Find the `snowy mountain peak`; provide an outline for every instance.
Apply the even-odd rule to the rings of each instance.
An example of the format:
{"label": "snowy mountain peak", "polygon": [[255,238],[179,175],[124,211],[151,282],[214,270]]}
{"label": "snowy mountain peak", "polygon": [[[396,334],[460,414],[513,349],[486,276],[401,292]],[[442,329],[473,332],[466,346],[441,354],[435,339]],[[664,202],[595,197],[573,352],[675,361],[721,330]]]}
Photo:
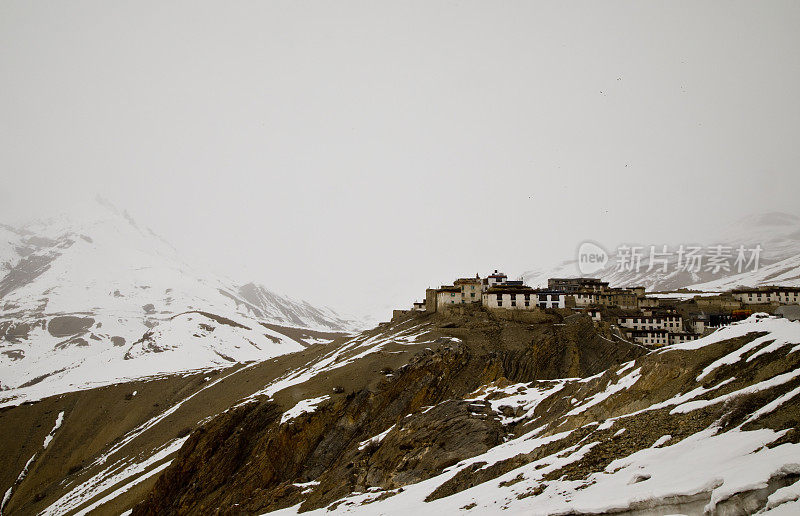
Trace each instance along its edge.
{"label": "snowy mountain peak", "polygon": [[[183,261],[172,246],[104,199],[99,198],[64,215],[31,222],[20,227],[0,226],[0,387],[9,388],[57,381],[78,384],[93,380],[113,381],[116,377],[107,373],[126,356],[135,358],[126,363],[127,374],[142,374],[227,365],[233,362],[262,359],[301,348],[298,343],[270,332],[262,323],[333,332],[349,331],[358,325],[328,309],[321,309],[253,284],[240,285]],[[186,312],[209,313],[213,321],[187,323]],[[142,337],[149,332],[153,346],[142,348]],[[150,360],[147,350],[160,349],[159,360]],[[130,366],[134,361],[147,365]]]}

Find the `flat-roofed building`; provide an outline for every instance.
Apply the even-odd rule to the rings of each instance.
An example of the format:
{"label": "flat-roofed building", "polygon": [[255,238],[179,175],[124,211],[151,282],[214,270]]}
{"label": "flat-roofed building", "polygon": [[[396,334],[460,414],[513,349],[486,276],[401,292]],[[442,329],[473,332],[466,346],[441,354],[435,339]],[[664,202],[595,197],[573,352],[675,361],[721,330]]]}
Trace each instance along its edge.
{"label": "flat-roofed building", "polygon": [[600,293],[593,291],[579,291],[577,292],[573,292],[571,295],[575,301],[575,306],[580,307],[592,306],[596,306],[600,304]]}
{"label": "flat-roofed building", "polygon": [[486,290],[482,296],[482,303],[484,307],[492,309],[531,310],[537,308],[538,298],[535,291],[531,287],[523,286],[514,286],[498,285]]}
{"label": "flat-roofed building", "polygon": [[542,309],[551,308],[565,308],[565,300],[566,294],[562,291],[546,289],[539,289],[535,291],[537,306]]}
{"label": "flat-roofed building", "polygon": [[436,305],[437,311],[448,308],[450,306],[463,304],[463,300],[460,287],[452,286],[443,286],[436,290]]}
{"label": "flat-roofed building", "polygon": [[637,330],[654,329],[662,329],[671,332],[682,332],[683,328],[682,317],[677,314],[660,314],[656,315],[642,315],[622,316],[618,317],[617,322],[620,327]]}
{"label": "flat-roofed building", "polygon": [[505,283],[508,280],[507,275],[496,270],[491,274],[489,275],[483,280],[484,290],[491,288],[497,285]]}
{"label": "flat-roofed building", "polygon": [[670,332],[669,335],[669,345],[679,344],[692,341],[697,339],[701,337],[701,335],[693,333],[685,332]]}
{"label": "flat-roofed building", "polygon": [[481,303],[481,296],[483,288],[483,283],[481,278],[477,274],[475,278],[459,278],[454,282],[454,286],[459,287],[461,291],[462,299],[462,303]]}
{"label": "flat-roofed building", "polygon": [[649,346],[664,346],[669,344],[669,333],[667,330],[657,329],[636,330],[634,329],[625,329],[623,330],[627,337],[637,343]]}
{"label": "flat-roofed building", "polygon": [[548,289],[564,292],[568,294],[579,291],[592,291],[601,292],[607,289],[609,284],[598,278],[577,277],[575,278],[552,278],[548,279]]}
{"label": "flat-roofed building", "polygon": [[617,307],[624,309],[634,309],[638,308],[638,298],[636,294],[631,291],[624,289],[611,289],[600,293],[599,298],[599,304],[604,306]]}
{"label": "flat-roofed building", "polygon": [[764,287],[741,289],[736,289],[732,291],[733,297],[745,304],[767,304],[771,303],[788,304],[800,304],[800,287],[791,287],[768,286]]}

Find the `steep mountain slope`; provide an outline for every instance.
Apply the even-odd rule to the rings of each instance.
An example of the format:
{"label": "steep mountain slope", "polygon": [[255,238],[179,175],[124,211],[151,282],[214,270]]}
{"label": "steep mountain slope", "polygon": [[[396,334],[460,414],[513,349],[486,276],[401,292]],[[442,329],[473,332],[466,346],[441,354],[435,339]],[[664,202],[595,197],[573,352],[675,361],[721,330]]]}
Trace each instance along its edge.
{"label": "steep mountain slope", "polygon": [[[477,372],[486,368],[489,379],[501,374],[516,378],[533,377],[588,376],[642,354],[641,347],[607,341],[608,336],[598,334],[589,321],[574,327],[556,326],[562,318],[552,315],[533,321],[500,321],[481,312],[450,318],[430,314],[382,326],[351,338],[317,345],[269,360],[201,374],[169,375],[63,394],[33,403],[0,409],[0,431],[6,438],[0,442],[0,490],[12,489],[6,507],[7,513],[77,514],[94,507],[102,514],[118,514],[142,499],[185,441],[190,430],[222,413],[235,413],[245,407],[275,406],[277,418],[293,428],[316,403],[363,401],[371,399],[370,392],[383,392],[385,414],[380,403],[357,417],[356,438],[359,442],[382,431],[387,418],[407,413],[409,403],[417,410],[432,397],[443,398],[476,386]],[[429,374],[428,366],[414,368],[420,376],[409,376],[389,392],[383,387],[416,361],[438,363],[443,376]],[[283,444],[276,461],[296,465],[300,459],[284,455],[311,438],[303,433],[295,433]],[[456,362],[437,359],[439,351],[457,346],[472,350]],[[333,443],[352,444],[335,430],[316,426],[314,432],[330,434]],[[62,411],[62,423],[43,450],[42,444]],[[236,453],[224,462],[208,462],[221,466],[246,455]],[[247,442],[254,444],[260,439],[247,434]]]}
{"label": "steep mountain slope", "polygon": [[[656,252],[661,250],[656,242],[648,242],[628,245],[642,247],[641,270],[620,270],[619,257],[611,248],[607,264],[603,269],[590,275],[603,278],[615,286],[643,285],[650,291],[666,291],[684,288],[703,290],[723,290],[739,286],[756,286],[765,284],[796,285],[800,283],[800,217],[785,213],[773,212],[743,218],[719,229],[713,237],[702,243],[682,242],[686,245],[700,245],[707,257],[709,247],[720,245],[732,248],[732,256],[729,261],[730,270],[707,270],[708,258],[704,260],[699,271],[679,270],[677,266],[677,253],[668,257],[666,273],[662,269],[662,262],[655,262],[652,270],[647,270],[650,263],[650,245],[656,245]],[[548,277],[571,277],[580,275],[576,260],[569,260],[552,267],[542,267],[524,272],[523,277],[531,286],[546,286]],[[746,251],[761,245],[760,264],[757,270],[752,266],[742,268],[740,273],[734,265],[738,246],[744,246]],[[678,245],[668,246],[668,252],[676,253]],[[749,250],[746,254],[747,260],[752,256]]]}
{"label": "steep mountain slope", "polygon": [[[542,372],[534,368],[508,369],[506,363],[514,351],[503,346],[490,352],[460,338],[418,355],[379,384],[343,396],[307,389],[291,410],[277,398],[244,404],[206,423],[186,440],[171,465],[162,472],[145,501],[134,508],[133,515],[209,512],[257,514],[277,510],[279,514],[344,512],[357,514],[484,513],[505,510],[513,514],[585,514],[605,512],[632,514],[749,514],[757,511],[789,514],[797,510],[800,481],[800,352],[800,324],[757,315],[696,342],[659,349],[585,378],[536,379]],[[586,336],[583,318],[570,319],[556,329],[556,342],[562,342],[572,332]],[[307,369],[292,373],[281,381],[309,381]],[[533,354],[542,349],[542,333],[530,344]]]}
{"label": "steep mountain slope", "polygon": [[[260,360],[302,348],[306,343],[266,327],[261,323],[266,323],[339,332],[352,329],[353,323],[326,309],[319,309],[252,284],[239,286],[180,260],[174,249],[148,229],[141,227],[128,215],[101,200],[66,217],[32,223],[20,228],[0,227],[0,371],[1,404],[151,374],[229,365],[233,362]],[[159,344],[152,345],[154,331]]]}
{"label": "steep mountain slope", "polygon": [[651,351],[621,340],[584,317],[553,313],[499,317],[478,308],[467,308],[450,314],[418,314],[330,344],[208,374],[168,376],[71,393],[0,411],[0,432],[10,437],[0,445],[0,489],[7,493],[4,513],[118,514],[136,505],[134,514],[259,513],[348,512],[369,514],[456,513],[577,514],[607,512],[627,514],[749,514],[760,510],[778,514],[796,512],[800,463],[798,423],[800,387],[800,324],[758,315],[691,343]]}

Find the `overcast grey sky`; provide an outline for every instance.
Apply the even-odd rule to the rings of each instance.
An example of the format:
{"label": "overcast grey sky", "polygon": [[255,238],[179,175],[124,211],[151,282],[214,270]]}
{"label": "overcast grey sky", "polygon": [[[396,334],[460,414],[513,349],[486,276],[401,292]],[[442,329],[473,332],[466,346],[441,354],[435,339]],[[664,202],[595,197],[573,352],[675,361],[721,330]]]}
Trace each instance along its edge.
{"label": "overcast grey sky", "polygon": [[588,238],[604,242],[695,238],[710,224],[758,211],[798,211],[800,144],[800,2],[467,2],[319,2],[297,1],[231,2],[33,2],[0,2],[0,169],[2,173],[1,221],[13,222],[98,192],[174,243],[177,248],[240,280],[259,280],[272,288],[346,311],[386,314],[393,304],[409,302],[427,286],[497,267],[513,274],[573,256],[577,243]]}

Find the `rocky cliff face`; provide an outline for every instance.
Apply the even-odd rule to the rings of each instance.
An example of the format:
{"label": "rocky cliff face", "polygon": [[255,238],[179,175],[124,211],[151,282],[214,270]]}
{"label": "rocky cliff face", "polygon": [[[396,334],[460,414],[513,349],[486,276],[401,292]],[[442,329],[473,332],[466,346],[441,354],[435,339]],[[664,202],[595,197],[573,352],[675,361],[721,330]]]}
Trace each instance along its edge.
{"label": "rocky cliff face", "polygon": [[[477,308],[467,308],[447,314],[416,314],[360,334],[262,362],[236,366],[215,375],[173,376],[70,394],[0,411],[0,430],[10,438],[0,445],[0,490],[10,489],[3,513],[63,514],[90,511],[112,515],[133,508],[134,514],[277,514],[346,512],[359,514],[472,513],[577,514],[610,512],[628,514],[750,514],[759,511],[796,510],[800,457],[799,411],[800,378],[800,324],[758,315],[695,342],[654,350],[621,341],[583,316],[569,316],[569,311],[502,318]],[[22,422],[33,433],[26,437],[13,432]]]}
{"label": "rocky cliff face", "polygon": [[386,375],[376,386],[349,386],[348,393],[332,398],[313,412],[282,423],[280,410],[273,401],[251,402],[212,421],[191,436],[172,465],[158,481],[147,499],[134,510],[134,514],[203,513],[215,511],[257,513],[301,504],[301,510],[325,507],[354,492],[391,491],[434,477],[460,461],[487,452],[512,435],[511,427],[502,424],[488,400],[469,401],[467,397],[479,387],[496,382],[530,382],[538,379],[588,376],[643,354],[642,348],[623,343],[611,343],[600,336],[588,318],[573,318],[562,324],[558,316],[532,324],[496,320],[483,310],[467,310],[459,315],[433,318],[430,335],[435,347],[427,348],[398,369],[383,368]]}
{"label": "rocky cliff face", "polygon": [[273,510],[405,514],[410,510],[453,512],[476,509],[476,513],[504,508],[530,513],[628,512],[632,514],[689,513],[742,514],[783,504],[800,478],[800,435],[797,431],[800,388],[800,324],[758,316],[696,342],[649,352],[635,346],[609,342],[584,317],[529,325],[495,320],[481,312],[456,316],[454,321],[436,320],[441,345],[423,351],[378,383],[329,397],[314,410],[287,421],[275,401],[253,402],[216,418],[194,433],[142,503],[134,508],[133,514],[261,513]]}

